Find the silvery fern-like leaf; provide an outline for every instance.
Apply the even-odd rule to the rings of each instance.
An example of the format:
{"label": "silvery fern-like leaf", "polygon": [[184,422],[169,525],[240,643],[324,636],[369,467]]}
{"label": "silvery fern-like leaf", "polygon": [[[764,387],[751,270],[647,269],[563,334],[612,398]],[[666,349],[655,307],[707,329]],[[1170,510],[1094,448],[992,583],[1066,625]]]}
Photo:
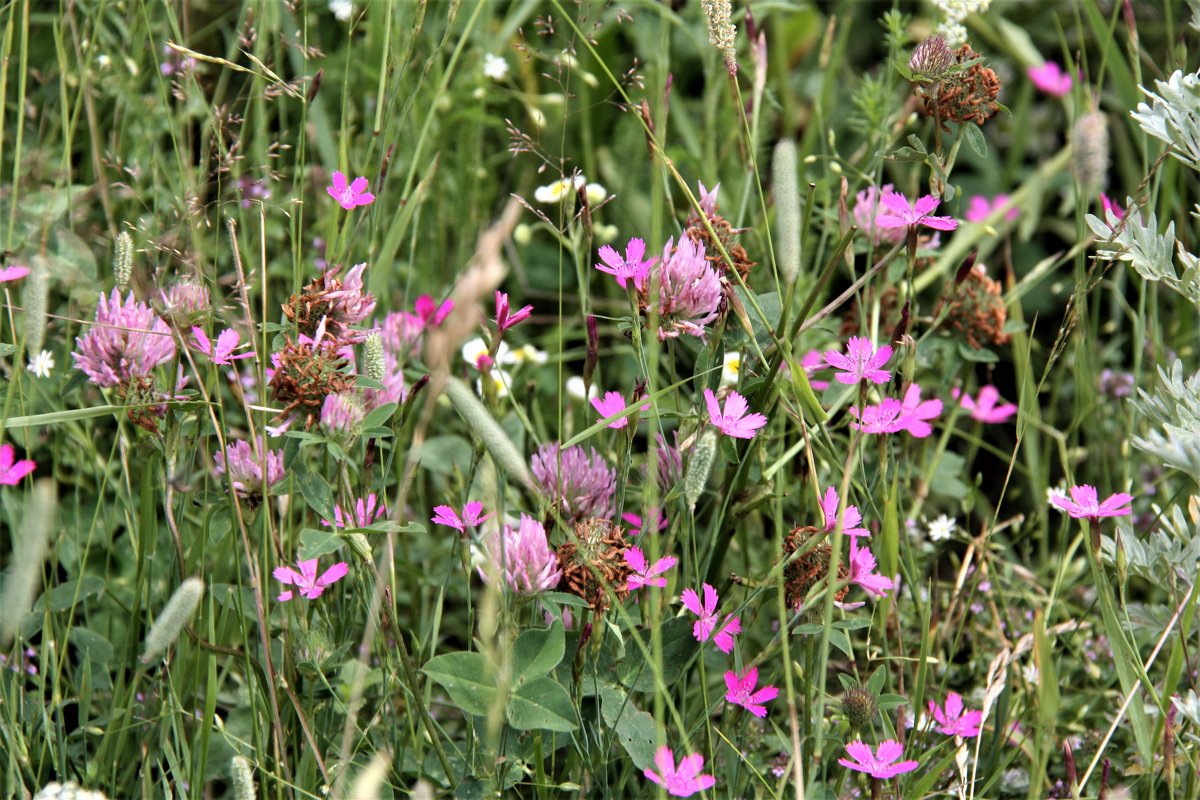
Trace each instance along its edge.
{"label": "silvery fern-like leaf", "polygon": [[1163,464],[1182,471],[1200,482],[1200,371],[1184,380],[1182,361],[1175,360],[1169,371],[1159,366],[1162,385],[1153,395],[1139,388],[1139,398],[1129,402],[1155,426],[1143,437],[1135,436],[1130,440],[1135,447],[1162,460]]}
{"label": "silvery fern-like leaf", "polygon": [[1178,69],[1165,81],[1155,81],[1158,93],[1151,92],[1143,87],[1139,87],[1154,104],[1139,103],[1137,111],[1130,113],[1146,133],[1172,146],[1172,155],[1194,169],[1200,170],[1200,74],[1185,74]]}
{"label": "silvery fern-like leaf", "polygon": [[[1126,261],[1146,280],[1163,283],[1200,308],[1200,260],[1176,241],[1174,223],[1170,223],[1162,234],[1157,233],[1157,215],[1150,213],[1148,222],[1144,223],[1130,212],[1123,222],[1109,209],[1104,220],[1089,213],[1085,221],[1101,242],[1096,256],[1101,259]],[[1177,275],[1173,260],[1177,244],[1179,257],[1184,269],[1182,276]],[[1130,208],[1134,205],[1129,198]]]}

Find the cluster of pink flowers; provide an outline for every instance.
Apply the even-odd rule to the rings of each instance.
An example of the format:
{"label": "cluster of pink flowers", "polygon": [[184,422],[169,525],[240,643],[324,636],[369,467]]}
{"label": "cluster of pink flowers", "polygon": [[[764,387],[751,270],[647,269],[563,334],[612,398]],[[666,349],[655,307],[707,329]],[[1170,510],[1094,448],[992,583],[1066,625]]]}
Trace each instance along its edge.
{"label": "cluster of pink flowers", "polygon": [[940,415],[943,409],[942,401],[938,399],[920,400],[921,387],[913,382],[906,391],[903,400],[889,397],[882,400],[879,404],[868,406],[861,410],[856,406],[850,407],[849,412],[857,421],[851,423],[851,427],[869,434],[891,434],[906,431],[916,438],[923,438],[932,434],[932,428],[928,421]]}
{"label": "cluster of pink flowers", "polygon": [[100,295],[94,323],[85,335],[76,339],[77,350],[71,354],[78,366],[95,385],[103,387],[126,385],[149,376],[155,367],[172,359],[176,352],[174,339],[168,326],[147,304],[136,301],[131,293],[123,300],[118,289],[113,289],[109,296]]}
{"label": "cluster of pink flowers", "polygon": [[251,497],[260,495],[264,487],[269,488],[283,479],[285,472],[283,464],[283,455],[281,451],[268,451],[260,437],[253,449],[248,441],[240,440],[227,444],[223,451],[214,454],[215,474],[222,475],[227,473],[236,492],[242,496]]}
{"label": "cluster of pink flowers", "polygon": [[578,446],[562,448],[556,442],[541,446],[531,459],[531,469],[541,492],[552,500],[565,516],[575,519],[590,517],[611,517],[613,512],[613,500],[616,490],[616,473],[598,452]]}

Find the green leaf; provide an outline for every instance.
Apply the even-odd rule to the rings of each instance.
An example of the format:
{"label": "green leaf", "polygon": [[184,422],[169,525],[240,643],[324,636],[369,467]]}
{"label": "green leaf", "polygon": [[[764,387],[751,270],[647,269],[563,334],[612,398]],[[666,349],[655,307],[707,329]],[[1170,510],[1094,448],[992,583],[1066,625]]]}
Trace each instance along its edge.
{"label": "green leaf", "polygon": [[570,696],[564,687],[549,677],[531,679],[517,687],[510,697],[508,709],[508,720],[513,727],[522,730],[545,730],[563,732],[573,731],[578,727],[574,707]]}
{"label": "green leaf", "polygon": [[959,355],[966,361],[980,363],[999,363],[999,356],[992,350],[985,348],[978,349],[971,347],[965,343],[959,342],[958,347]]}
{"label": "green leaf", "polygon": [[364,419],[362,426],[366,428],[380,427],[385,425],[391,418],[398,407],[396,403],[386,403],[372,410]]}
{"label": "green leaf", "polygon": [[112,662],[114,651],[113,645],[104,637],[84,627],[73,627],[70,632],[69,640],[80,652],[81,656],[85,654],[89,657],[93,665],[105,667]]}
{"label": "green leaf", "polygon": [[[661,629],[663,653],[662,670],[665,687],[670,687],[677,681],[698,650],[698,643],[692,634],[693,622],[683,617],[675,617],[665,622]],[[652,691],[656,689],[654,672],[635,643],[628,643],[627,648],[629,655],[621,668],[619,681],[633,691]],[[643,640],[650,651],[651,643],[648,632],[643,630],[633,633]]]}
{"label": "green leaf", "polygon": [[642,770],[654,766],[653,760],[657,741],[656,727],[652,716],[635,705],[630,697],[615,687],[605,685],[600,690],[601,712],[606,724],[616,732],[621,743],[638,769]]}
{"label": "green leaf", "polygon": [[426,663],[423,671],[429,678],[443,687],[457,706],[468,713],[480,716],[486,715],[497,699],[497,683],[494,669],[482,653],[458,652],[437,656]]}
{"label": "green leaf", "polygon": [[293,471],[293,475],[299,486],[306,502],[322,519],[332,519],[333,502],[331,489],[325,479],[319,474],[306,470]]}
{"label": "green leaf", "polygon": [[1060,700],[1052,647],[1047,634],[1044,615],[1039,611],[1035,613],[1033,634],[1034,638],[1034,655],[1038,673],[1038,719],[1040,724],[1053,731],[1059,715]]}
{"label": "green leaf", "polygon": [[300,546],[297,557],[301,560],[317,559],[321,556],[338,551],[344,542],[338,532],[306,528],[300,532]]}
{"label": "green leaf", "polygon": [[981,158],[986,158],[988,153],[988,148],[986,140],[980,127],[973,122],[963,125],[966,139],[973,152]]}
{"label": "green leaf", "polygon": [[0,343],[0,357],[6,357],[14,353],[17,349],[16,345],[7,343]]}
{"label": "green leaf", "polygon": [[931,494],[961,500],[967,496],[968,486],[961,480],[961,476],[966,474],[964,458],[956,453],[945,451],[941,456],[933,475],[930,485]]}
{"label": "green leaf", "polygon": [[91,596],[100,594],[105,588],[105,580],[95,575],[84,577],[76,581],[71,581],[58,586],[41,596],[32,608],[35,613],[45,610],[55,613],[66,611]]}
{"label": "green leaf", "polygon": [[564,627],[560,621],[545,629],[536,629],[526,630],[518,636],[513,645],[512,662],[513,684],[520,684],[529,680],[544,677],[560,663],[563,657],[565,644]]}

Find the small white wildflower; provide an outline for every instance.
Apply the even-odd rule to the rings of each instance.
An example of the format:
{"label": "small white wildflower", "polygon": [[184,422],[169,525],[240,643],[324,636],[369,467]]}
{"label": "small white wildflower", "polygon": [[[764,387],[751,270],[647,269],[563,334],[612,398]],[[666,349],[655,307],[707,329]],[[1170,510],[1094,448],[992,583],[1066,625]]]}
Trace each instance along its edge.
{"label": "small white wildflower", "polygon": [[930,540],[936,542],[948,540],[955,530],[956,526],[955,520],[943,514],[928,525],[928,533]]}
{"label": "small white wildflower", "polygon": [[724,356],[723,366],[721,378],[721,386],[736,386],[739,380],[742,361],[742,354],[737,352],[729,352],[727,351]]}
{"label": "small white wildflower", "polygon": [[[462,347],[461,352],[464,359],[468,363],[478,368],[481,359],[489,353],[488,344],[481,338],[477,337],[466,342]],[[495,357],[496,363],[507,364],[517,363],[507,344],[501,341]]]}
{"label": "small white wildflower", "polygon": [[45,378],[49,377],[55,365],[53,354],[47,350],[42,350],[32,357],[26,369],[38,377]]}
{"label": "small white wildflower", "polygon": [[111,57],[103,53],[96,57],[97,66],[102,69],[107,69],[111,63]]}
{"label": "small white wildflower", "polygon": [[338,21],[345,22],[349,21],[354,11],[354,6],[352,0],[329,0],[328,7]]}
{"label": "small white wildflower", "polygon": [[546,364],[549,358],[547,353],[527,344],[512,351],[511,356],[511,361],[503,360],[499,363],[511,363],[516,364],[531,363],[537,365]]}
{"label": "small white wildflower", "polygon": [[1069,499],[1064,486],[1060,485],[1053,487],[1048,487],[1046,491],[1046,498],[1051,507],[1062,513],[1062,509],[1053,503],[1054,499]]}
{"label": "small white wildflower", "polygon": [[598,183],[587,183],[585,187],[585,193],[589,205],[594,206],[602,202],[608,195],[606,188]]}
{"label": "small white wildflower", "polygon": [[1035,663],[1030,663],[1022,668],[1022,675],[1026,682],[1031,684],[1035,684],[1038,682],[1039,672]]}
{"label": "small white wildflower", "polygon": [[594,383],[585,389],[585,384],[582,376],[570,376],[566,382],[566,391],[568,396],[585,402],[590,400],[599,396],[599,391],[598,386]]}
{"label": "small white wildflower", "polygon": [[[494,368],[488,372],[488,378],[494,386],[497,398],[503,398],[508,396],[510,392],[512,381],[511,376],[504,369]],[[483,378],[482,376],[476,380],[476,385],[477,391],[480,396],[484,395]]]}
{"label": "small white wildflower", "polygon": [[503,80],[507,77],[509,70],[509,66],[506,60],[502,57],[489,52],[484,55],[483,65],[482,70],[485,77],[498,82]]}
{"label": "small white wildflower", "polygon": [[560,202],[575,188],[586,188],[587,184],[586,179],[581,175],[574,179],[564,178],[542,187],[538,187],[535,191],[534,197],[538,202],[546,204],[556,204]]}

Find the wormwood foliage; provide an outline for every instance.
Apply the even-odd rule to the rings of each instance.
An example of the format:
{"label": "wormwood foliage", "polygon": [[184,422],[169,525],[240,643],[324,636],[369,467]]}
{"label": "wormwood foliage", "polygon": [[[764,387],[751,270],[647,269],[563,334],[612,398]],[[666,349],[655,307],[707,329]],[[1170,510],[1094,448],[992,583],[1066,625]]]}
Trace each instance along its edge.
{"label": "wormwood foliage", "polygon": [[1195,582],[1200,555],[1200,191],[1200,85],[1195,2],[754,2],[258,0],[15,2],[0,8],[0,797],[26,798],[422,798],[1200,798],[1200,704]]}

